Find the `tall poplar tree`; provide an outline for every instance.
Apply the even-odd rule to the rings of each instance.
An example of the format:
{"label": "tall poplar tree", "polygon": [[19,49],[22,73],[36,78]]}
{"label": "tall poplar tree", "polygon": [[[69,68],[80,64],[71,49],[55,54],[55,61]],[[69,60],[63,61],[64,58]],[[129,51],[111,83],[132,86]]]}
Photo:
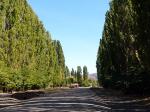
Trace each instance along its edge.
{"label": "tall poplar tree", "polygon": [[133,93],[134,92],[141,93],[150,91],[150,81],[149,58],[149,50],[148,48],[150,47],[149,40],[150,27],[149,22],[148,22],[150,18],[149,13],[150,2],[148,0],[144,1],[136,0],[112,0],[110,3],[110,8],[106,15],[105,23],[102,38],[100,41],[100,44],[97,56],[97,68],[99,83],[105,87],[109,88],[120,89],[120,90]]}
{"label": "tall poplar tree", "polygon": [[0,3],[0,89],[3,89],[4,91],[13,90],[19,90],[36,89],[48,87],[52,85],[57,86],[62,84],[64,80],[65,62],[63,51],[61,47],[61,45],[59,41],[55,42],[58,44],[52,44],[53,42],[50,35],[45,29],[41,21],[39,20],[37,16],[28,4],[26,0],[1,0]]}
{"label": "tall poplar tree", "polygon": [[77,81],[80,86],[82,83],[82,70],[81,66],[77,66]]}
{"label": "tall poplar tree", "polygon": [[84,66],[83,69],[83,80],[88,80],[88,71],[87,66]]}

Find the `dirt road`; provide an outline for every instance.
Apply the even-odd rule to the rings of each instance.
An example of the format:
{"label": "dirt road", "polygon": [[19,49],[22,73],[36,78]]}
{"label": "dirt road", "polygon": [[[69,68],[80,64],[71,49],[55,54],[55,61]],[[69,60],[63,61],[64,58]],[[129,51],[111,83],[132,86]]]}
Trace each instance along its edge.
{"label": "dirt road", "polygon": [[44,94],[39,97],[34,98],[26,100],[19,100],[12,98],[8,96],[0,97],[0,112],[150,112],[149,102],[149,98],[142,99],[137,99],[130,97],[125,97],[111,93],[101,88],[100,89],[80,88],[76,88],[78,89],[74,89],[64,90],[56,93],[48,94]]}

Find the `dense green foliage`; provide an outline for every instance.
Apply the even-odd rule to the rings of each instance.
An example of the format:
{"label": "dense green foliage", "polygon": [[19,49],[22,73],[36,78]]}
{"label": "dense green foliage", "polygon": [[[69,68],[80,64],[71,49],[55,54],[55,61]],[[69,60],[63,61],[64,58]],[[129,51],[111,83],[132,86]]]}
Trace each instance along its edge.
{"label": "dense green foliage", "polygon": [[87,80],[88,78],[88,71],[86,66],[84,66],[83,69],[83,80]]}
{"label": "dense green foliage", "polygon": [[3,89],[4,91],[13,90],[20,90],[33,89],[44,88],[50,86],[60,86],[64,84],[65,72],[65,61],[62,48],[60,42],[58,41],[53,41],[51,38],[50,34],[47,32],[38,18],[32,10],[30,6],[28,5],[26,0],[1,0],[0,3],[0,89]]}
{"label": "dense green foliage", "polygon": [[69,66],[66,66],[65,71],[65,84],[66,86],[72,82],[70,71],[68,67]]}
{"label": "dense green foliage", "polygon": [[[90,82],[88,78],[88,71],[87,66],[84,66],[83,69],[83,73],[82,86],[88,87],[89,85],[90,87]],[[91,84],[92,84],[92,83],[91,82]]]}
{"label": "dense green foliage", "polygon": [[93,85],[91,84],[95,85],[95,82],[88,78],[88,74],[89,76],[88,71],[88,70],[87,66],[84,66],[83,68],[83,72],[81,66],[77,66],[77,73],[76,70],[75,71],[72,67],[71,74],[71,83],[78,83],[80,87],[81,86],[86,87]]}
{"label": "dense green foliage", "polygon": [[77,66],[77,81],[80,86],[82,83],[82,70],[81,66]]}
{"label": "dense green foliage", "polygon": [[76,71],[72,68],[71,72],[72,82],[73,83],[77,83],[77,75]]}
{"label": "dense green foliage", "polygon": [[73,77],[77,77],[75,75],[75,71],[72,67],[71,74],[71,76]]}
{"label": "dense green foliage", "polygon": [[65,84],[65,70],[66,72],[65,68],[66,70],[65,65],[65,60],[63,52],[61,45],[62,44],[58,41],[55,40],[52,42],[55,49],[56,55],[55,54],[56,58],[56,59],[50,60],[55,62],[55,65],[53,66],[55,66],[52,78],[53,86],[61,86]]}
{"label": "dense green foliage", "polygon": [[65,75],[66,79],[68,77],[70,77],[71,73],[70,75],[70,71],[68,67],[69,66],[66,66],[65,71]]}
{"label": "dense green foliage", "polygon": [[103,86],[107,88],[119,89],[126,92],[135,93],[139,93],[144,94],[142,93],[150,92],[150,36],[150,21],[149,23],[150,17],[150,1],[148,0],[112,0],[110,4],[110,8],[109,10],[106,14],[106,18],[104,28],[102,39],[100,41],[100,46],[98,51],[97,60],[97,68],[99,83]]}

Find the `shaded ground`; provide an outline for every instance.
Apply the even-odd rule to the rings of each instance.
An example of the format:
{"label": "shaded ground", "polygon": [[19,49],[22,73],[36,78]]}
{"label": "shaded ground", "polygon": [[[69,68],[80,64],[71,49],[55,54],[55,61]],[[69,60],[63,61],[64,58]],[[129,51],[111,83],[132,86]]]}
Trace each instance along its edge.
{"label": "shaded ground", "polygon": [[25,92],[12,94],[11,97],[19,100],[23,100],[30,99],[36,97],[38,97],[46,93],[42,91],[33,91],[31,92]]}
{"label": "shaded ground", "polygon": [[[70,89],[49,93],[42,93],[38,94],[38,97],[30,98],[32,99],[22,100],[18,100],[21,98],[17,99],[13,98],[8,95],[2,96],[4,95],[0,95],[0,112],[150,112],[150,106],[149,101],[150,103],[150,98],[146,97],[147,98],[138,98],[137,100],[137,97],[125,96],[114,92],[110,90],[105,90],[102,88],[91,89],[87,88],[77,88],[75,89]],[[33,96],[28,94],[30,93],[26,93],[30,96]],[[24,93],[20,96],[25,95]],[[36,94],[38,93],[33,93]]]}
{"label": "shaded ground", "polygon": [[121,93],[114,91],[110,90],[106,90],[102,88],[92,88],[91,90],[95,92],[98,97],[98,98],[100,102],[104,102],[108,107],[110,107],[112,112],[150,112],[150,97],[146,96],[141,97],[132,95],[131,96],[127,95],[125,95]]}

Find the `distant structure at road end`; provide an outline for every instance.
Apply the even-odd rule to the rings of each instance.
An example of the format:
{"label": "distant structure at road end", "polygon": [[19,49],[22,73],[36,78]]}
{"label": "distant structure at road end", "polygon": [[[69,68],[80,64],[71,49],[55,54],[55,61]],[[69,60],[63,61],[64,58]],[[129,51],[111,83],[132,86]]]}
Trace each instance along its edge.
{"label": "distant structure at road end", "polygon": [[74,83],[70,85],[70,88],[78,88],[79,86],[79,84],[78,83]]}

